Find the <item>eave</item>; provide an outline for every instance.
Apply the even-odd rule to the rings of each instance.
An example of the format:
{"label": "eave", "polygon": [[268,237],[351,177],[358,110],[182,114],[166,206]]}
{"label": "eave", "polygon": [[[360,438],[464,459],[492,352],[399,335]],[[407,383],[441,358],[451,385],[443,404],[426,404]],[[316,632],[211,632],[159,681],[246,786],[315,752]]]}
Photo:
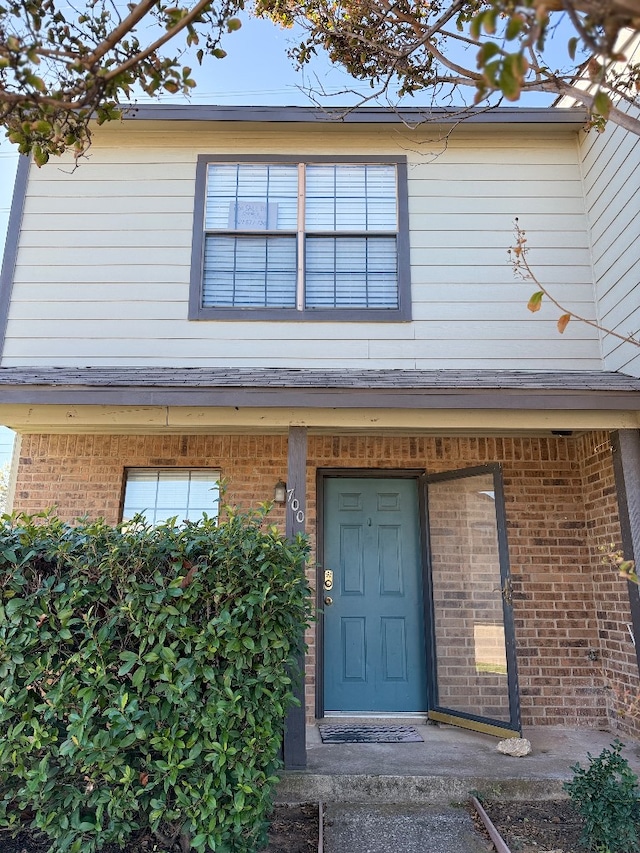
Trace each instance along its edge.
{"label": "eave", "polygon": [[205,431],[213,429],[282,430],[291,425],[303,425],[319,431],[377,429],[432,431],[477,429],[486,430],[533,430],[617,428],[637,428],[640,422],[640,380],[618,373],[531,373],[516,371],[443,370],[439,371],[379,370],[318,371],[282,369],[132,368],[0,368],[0,421],[22,432],[71,430],[124,431]]}
{"label": "eave", "polygon": [[124,105],[123,115],[124,121],[171,121],[293,123],[372,124],[400,124],[415,126],[428,123],[453,124],[463,127],[467,125],[555,125],[578,129],[582,128],[587,120],[586,110],[582,108],[541,107],[537,108],[509,107],[479,108],[433,107],[361,107],[265,106],[237,106],[168,104]]}

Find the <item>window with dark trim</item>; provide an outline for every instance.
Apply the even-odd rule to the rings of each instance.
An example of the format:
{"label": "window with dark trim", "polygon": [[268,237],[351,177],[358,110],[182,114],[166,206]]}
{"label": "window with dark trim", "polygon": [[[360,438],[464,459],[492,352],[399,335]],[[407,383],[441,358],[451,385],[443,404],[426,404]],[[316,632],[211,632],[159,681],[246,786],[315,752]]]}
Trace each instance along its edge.
{"label": "window with dark trim", "polygon": [[190,319],[278,319],[399,321],[410,319],[410,303],[406,161],[402,158],[241,158],[198,157],[191,284]]}
{"label": "window with dark trim", "polygon": [[150,524],[158,524],[176,516],[178,522],[198,520],[206,513],[209,517],[217,517],[219,510],[219,487],[220,471],[212,469],[165,469],[139,468],[126,470],[124,501],[122,517],[123,521],[129,521],[136,515],[142,515]]}

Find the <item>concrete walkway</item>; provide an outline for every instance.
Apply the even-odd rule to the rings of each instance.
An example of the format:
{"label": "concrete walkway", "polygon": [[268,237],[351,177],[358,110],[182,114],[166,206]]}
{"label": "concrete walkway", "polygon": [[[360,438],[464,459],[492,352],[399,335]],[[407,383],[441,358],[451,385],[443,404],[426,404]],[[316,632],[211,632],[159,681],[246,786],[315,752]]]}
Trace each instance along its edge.
{"label": "concrete walkway", "polygon": [[[522,732],[532,743],[532,754],[519,759],[497,753],[497,738],[453,727],[425,725],[414,720],[393,720],[399,724],[415,725],[423,738],[423,743],[389,744],[323,744],[316,726],[307,730],[307,771],[285,773],[278,788],[277,799],[282,802],[322,801],[325,805],[325,853],[485,853],[493,848],[474,828],[470,817],[462,806],[473,792],[490,799],[545,799],[565,796],[561,785],[572,777],[571,767],[578,762],[587,767],[589,753],[595,757],[612,743],[616,734],[597,730],[542,726]],[[640,776],[640,744],[620,736],[626,746],[623,752],[635,773]]]}
{"label": "concrete walkway", "polygon": [[324,853],[425,853],[486,853],[494,848],[475,829],[468,813],[463,808],[418,806],[343,804],[328,804],[325,811]]}
{"label": "concrete walkway", "polygon": [[[397,723],[414,725],[423,737],[423,743],[391,744],[322,744],[317,727],[309,727],[307,734],[307,771],[285,773],[276,796],[283,802],[320,801],[327,803],[406,803],[430,805],[444,805],[466,801],[471,790],[487,797],[518,799],[563,797],[562,783],[572,777],[571,767],[577,762],[587,766],[587,752],[595,756],[612,743],[616,735],[598,730],[555,727],[535,727],[522,732],[532,743],[532,754],[523,758],[505,756],[497,752],[497,738],[446,725],[434,726],[403,720]],[[640,744],[621,737],[627,745],[623,753],[634,771],[640,776]]]}

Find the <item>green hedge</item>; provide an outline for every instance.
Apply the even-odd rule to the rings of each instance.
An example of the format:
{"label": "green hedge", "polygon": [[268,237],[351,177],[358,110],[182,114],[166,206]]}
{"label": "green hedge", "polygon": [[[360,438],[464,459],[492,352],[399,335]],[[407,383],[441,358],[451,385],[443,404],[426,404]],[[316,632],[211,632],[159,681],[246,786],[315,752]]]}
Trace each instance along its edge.
{"label": "green hedge", "polygon": [[138,517],[135,524],[113,527],[100,520],[69,525],[50,515],[4,517],[0,530],[0,826],[18,829],[30,825],[49,835],[53,851],[93,853],[109,842],[123,846],[134,831],[149,830],[158,838],[158,849],[245,853],[263,845],[286,710],[293,700],[291,674],[310,615],[310,596],[303,572],[308,548],[302,537],[290,542],[265,521],[266,510],[243,514],[230,510],[222,523],[209,518],[179,526],[173,521],[153,528]]}

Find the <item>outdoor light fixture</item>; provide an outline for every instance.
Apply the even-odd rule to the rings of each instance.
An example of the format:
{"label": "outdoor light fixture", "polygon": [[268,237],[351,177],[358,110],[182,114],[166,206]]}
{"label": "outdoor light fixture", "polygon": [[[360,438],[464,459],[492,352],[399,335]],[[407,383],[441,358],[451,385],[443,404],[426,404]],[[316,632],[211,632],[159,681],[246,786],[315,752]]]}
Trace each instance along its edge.
{"label": "outdoor light fixture", "polygon": [[286,483],[280,479],[276,484],[274,488],[274,495],[273,499],[274,503],[279,504],[284,504],[286,501]]}

